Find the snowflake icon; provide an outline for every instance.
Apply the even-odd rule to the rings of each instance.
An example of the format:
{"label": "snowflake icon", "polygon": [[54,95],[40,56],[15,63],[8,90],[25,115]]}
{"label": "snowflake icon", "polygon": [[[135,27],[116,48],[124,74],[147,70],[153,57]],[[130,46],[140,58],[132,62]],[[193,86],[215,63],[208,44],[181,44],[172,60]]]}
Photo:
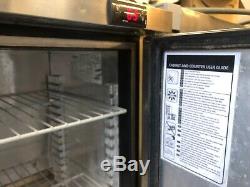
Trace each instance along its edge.
{"label": "snowflake icon", "polygon": [[169,102],[177,102],[178,96],[178,91],[175,89],[168,89],[167,92],[167,97]]}

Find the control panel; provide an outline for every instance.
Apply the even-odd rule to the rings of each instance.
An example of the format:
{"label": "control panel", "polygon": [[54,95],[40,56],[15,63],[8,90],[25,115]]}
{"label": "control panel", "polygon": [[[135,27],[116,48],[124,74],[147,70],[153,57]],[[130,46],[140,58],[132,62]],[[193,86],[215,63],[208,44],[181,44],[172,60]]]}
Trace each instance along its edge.
{"label": "control panel", "polygon": [[112,0],[111,3],[111,16],[112,24],[117,25],[125,26],[129,26],[136,27],[145,28],[147,23],[147,9],[146,5],[135,3],[130,1],[116,0]]}

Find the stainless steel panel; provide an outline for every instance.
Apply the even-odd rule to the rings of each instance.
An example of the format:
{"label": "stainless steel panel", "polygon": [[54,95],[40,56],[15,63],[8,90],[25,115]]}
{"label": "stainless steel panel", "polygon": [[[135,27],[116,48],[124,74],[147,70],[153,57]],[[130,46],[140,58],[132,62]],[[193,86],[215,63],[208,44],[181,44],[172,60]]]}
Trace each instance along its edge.
{"label": "stainless steel panel", "polygon": [[216,18],[212,16],[194,11],[191,10],[186,8],[182,8],[182,13],[181,13],[179,30],[181,33],[186,32],[206,31],[212,30],[216,30],[238,28],[242,28],[243,26],[235,24],[230,23]]}
{"label": "stainless steel panel", "polygon": [[36,1],[30,0],[22,0],[22,3],[18,0],[2,0],[0,3],[0,12],[5,13],[24,15],[39,17],[46,18],[50,18],[64,20],[82,22],[88,23],[103,24],[108,24],[107,11],[107,5],[108,1],[106,0],[91,1],[81,0],[75,0],[71,1],[67,0],[55,0],[51,1],[37,0]]}
{"label": "stainless steel panel", "polygon": [[0,95],[21,92],[25,92],[39,90],[46,88],[46,77],[49,71],[48,54],[42,51],[19,51],[5,50],[1,50],[0,53],[0,88],[1,86]]}
{"label": "stainless steel panel", "polygon": [[[27,92],[44,89],[46,88],[46,76],[49,71],[48,54],[43,51],[39,51],[1,50],[0,53],[0,95],[11,94],[23,92]],[[38,157],[43,154],[47,155],[46,154],[46,140],[44,136],[30,139],[29,140],[20,142],[12,143],[7,146],[0,146],[0,170],[7,167],[15,165],[16,162],[21,163],[29,161],[34,159]],[[11,123],[23,131],[28,130],[20,124],[13,123],[13,121],[7,120],[6,122],[6,113],[2,112],[0,113],[1,117],[1,128],[3,125],[3,123],[7,124]],[[1,101],[1,107],[7,109],[11,109],[15,113],[20,116],[11,106]],[[8,126],[5,128],[1,129],[0,134],[1,137],[5,136],[9,134]]]}
{"label": "stainless steel panel", "polygon": [[147,9],[148,13],[147,24],[146,29],[149,30],[161,32],[170,33],[172,32],[172,12],[158,8],[155,8],[151,6],[148,6]]}
{"label": "stainless steel panel", "polygon": [[[23,0],[21,4],[19,0],[2,0],[0,3],[0,13],[24,16],[29,16],[35,18],[45,18],[61,20],[84,23],[88,23],[102,25],[109,25],[110,7],[110,0],[93,0],[89,1],[83,0],[76,0],[72,1],[66,0],[56,0],[52,1],[36,0],[37,1],[29,0]],[[167,11],[162,10],[149,6],[148,7],[148,12],[149,10],[148,19],[149,21],[146,29],[155,31],[164,32],[171,32],[171,21],[172,19],[171,14]],[[161,17],[161,22],[158,21],[159,14]]]}
{"label": "stainless steel panel", "polygon": [[0,171],[3,169],[9,168],[16,165],[17,164],[21,163],[25,163],[41,157],[41,155],[44,155],[44,158],[46,161],[48,152],[47,149],[47,145],[46,136],[40,136],[42,137],[37,137],[25,140],[25,141],[14,142],[9,144],[3,145],[0,146]]}
{"label": "stainless steel panel", "polygon": [[[231,158],[230,162],[229,171],[228,187],[234,187],[238,186],[243,187],[249,187],[250,183],[250,161],[249,157],[250,153],[250,145],[249,136],[250,132],[249,123],[250,119],[249,115],[250,111],[249,99],[250,93],[250,76],[249,78],[250,70],[249,62],[250,58],[250,50],[235,50],[222,50],[225,51],[238,51],[242,53],[242,57],[240,67],[240,71],[238,84],[236,104],[235,109],[235,113],[233,134],[231,152]],[[160,160],[160,187],[216,187],[216,185],[210,183],[184,170],[172,165],[165,161]]]}
{"label": "stainless steel panel", "polygon": [[[0,13],[19,16],[28,16],[34,18],[44,18],[62,20],[74,22],[85,23],[89,23],[101,25],[109,25],[109,3],[111,3],[107,0],[94,0],[90,1],[82,0],[76,0],[72,1],[64,0],[56,0],[52,1],[36,0],[37,1],[29,0],[22,0],[22,4],[17,0],[2,0],[0,3]],[[184,8],[181,10],[181,14],[179,19],[172,19],[172,15],[171,11],[152,7],[153,6],[147,6],[148,16],[148,21],[147,25],[146,30],[158,31],[159,32],[172,33],[172,24],[173,20],[180,20],[175,27],[178,27],[180,32],[187,32],[202,31],[222,29],[233,28],[237,28],[241,27],[241,26],[225,22],[205,14],[198,13]]]}
{"label": "stainless steel panel", "polygon": [[181,33],[190,32],[203,31],[216,30],[234,28],[243,28],[243,26],[241,25],[235,24],[213,17],[213,16],[198,12],[192,10],[187,8],[183,8],[182,6],[174,4],[160,3],[156,4],[157,7],[161,7],[163,9],[167,12],[171,12],[173,14],[172,19],[172,29]]}
{"label": "stainless steel panel", "polygon": [[250,91],[250,76],[249,78],[250,68],[249,64],[250,56],[250,49],[246,50],[238,50],[242,53],[242,57],[239,78],[237,96],[235,111],[235,118],[233,135],[232,146],[231,159],[229,175],[229,187],[241,186],[242,187],[248,187],[250,184],[250,161],[249,157],[250,153],[250,143],[249,138],[250,130],[249,126],[250,116],[249,117],[250,109],[249,101]]}
{"label": "stainless steel panel", "polygon": [[86,40],[68,39],[48,38],[30,37],[26,37],[6,36],[0,36],[0,46],[9,47],[48,47],[69,48],[83,48],[90,49],[88,48],[95,49],[128,49],[135,50],[135,45],[134,43],[124,42],[120,42],[100,41]]}

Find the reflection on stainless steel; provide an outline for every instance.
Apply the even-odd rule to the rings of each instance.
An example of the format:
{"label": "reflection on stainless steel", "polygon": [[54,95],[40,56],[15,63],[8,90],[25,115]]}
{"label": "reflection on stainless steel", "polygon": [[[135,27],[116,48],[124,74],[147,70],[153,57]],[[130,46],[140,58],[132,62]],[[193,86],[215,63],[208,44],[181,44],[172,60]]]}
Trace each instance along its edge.
{"label": "reflection on stainless steel", "polygon": [[[110,23],[109,19],[110,15],[110,5],[108,0],[88,1],[77,0],[73,1],[61,0],[49,1],[37,0],[34,4],[34,1],[30,0],[25,0],[21,3],[17,0],[2,0],[0,3],[0,12],[6,15],[10,15],[15,16],[20,19],[22,19],[22,16],[27,16],[34,19],[38,18],[57,19],[55,20],[68,21],[82,23],[88,23],[102,25],[109,25]],[[171,10],[166,9],[166,10],[149,6],[147,6],[148,16],[148,22],[146,28],[148,30],[169,33],[173,30],[177,30],[181,32],[187,32],[202,31],[224,29],[233,28],[237,28],[241,27],[241,26],[223,21],[215,18],[211,16],[190,10],[191,9],[181,8],[181,14],[178,13],[177,18],[175,12],[172,16]]]}
{"label": "reflection on stainless steel", "polygon": [[192,10],[188,8],[184,8],[179,5],[173,4],[162,3],[158,3],[154,6],[159,7],[173,13],[172,29],[181,33],[189,32],[206,31],[223,29],[242,28],[242,26],[221,20],[212,16]]}
{"label": "reflection on stainless steel", "polygon": [[171,33],[172,31],[172,13],[169,11],[164,10],[159,8],[155,8],[150,6],[149,5],[147,9],[148,13],[148,18],[147,25],[146,29],[154,31],[164,32],[167,33]]}
{"label": "reflection on stainless steel", "polygon": [[[35,19],[38,18],[43,18],[54,19],[64,21],[69,21],[81,23],[88,23],[102,25],[110,25],[110,0],[94,0],[90,1],[76,0],[72,1],[64,0],[56,0],[52,1],[36,0],[35,2],[32,0],[23,0],[21,4],[19,0],[2,0],[0,3],[0,13],[9,14],[19,16],[19,20],[23,16],[29,16]],[[148,6],[149,15],[148,16],[149,23],[146,29],[155,31],[164,32],[171,32],[171,14],[169,12]],[[158,20],[161,19],[161,21]]]}
{"label": "reflection on stainless steel", "polygon": [[182,8],[182,13],[180,25],[180,29],[179,27],[180,32],[190,32],[201,31],[218,30],[223,29],[238,28],[242,28],[242,26],[240,25],[230,23],[216,18],[208,15],[197,12],[191,10],[186,8]]}
{"label": "reflection on stainless steel", "polygon": [[15,92],[15,85],[14,83],[16,74],[15,76],[14,62],[11,58],[9,53],[4,51],[0,51],[0,62],[3,62],[0,65],[0,75],[1,73],[0,85],[3,85],[2,90],[8,90],[8,92],[13,93]]}
{"label": "reflection on stainless steel", "polygon": [[0,13],[9,13],[22,15],[26,15],[38,17],[58,19],[75,21],[88,23],[103,24],[108,24],[107,11],[107,0],[98,0],[98,2],[93,3],[92,1],[74,0],[75,1],[61,0],[55,0],[51,1],[37,0],[36,1],[30,0],[24,0],[21,2],[18,0],[2,0],[0,3]]}
{"label": "reflection on stainless steel", "polygon": [[5,46],[14,47],[18,46],[19,47],[64,47],[92,49],[117,49],[115,50],[122,49],[130,49],[134,50],[135,48],[135,44],[133,43],[125,42],[101,41],[87,40],[67,39],[50,38],[32,37],[28,37],[8,36],[0,36],[1,46]]}

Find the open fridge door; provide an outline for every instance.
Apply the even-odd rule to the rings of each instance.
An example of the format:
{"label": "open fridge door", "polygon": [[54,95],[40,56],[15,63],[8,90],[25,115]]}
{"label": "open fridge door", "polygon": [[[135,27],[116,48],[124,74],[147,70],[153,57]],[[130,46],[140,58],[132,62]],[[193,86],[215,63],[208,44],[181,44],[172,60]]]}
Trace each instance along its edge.
{"label": "open fridge door", "polygon": [[249,140],[248,113],[250,109],[247,104],[249,99],[249,67],[248,63],[249,55],[249,41],[241,39],[250,31],[229,31],[209,33],[199,33],[187,35],[181,35],[151,39],[145,39],[144,72],[144,79],[143,91],[145,92],[143,102],[144,106],[151,106],[144,109],[143,129],[143,160],[151,159],[150,171],[143,182],[148,186],[195,187],[213,187],[217,186],[226,187],[240,186],[244,187],[249,186],[250,163],[248,157],[249,153],[246,149],[250,148]]}

